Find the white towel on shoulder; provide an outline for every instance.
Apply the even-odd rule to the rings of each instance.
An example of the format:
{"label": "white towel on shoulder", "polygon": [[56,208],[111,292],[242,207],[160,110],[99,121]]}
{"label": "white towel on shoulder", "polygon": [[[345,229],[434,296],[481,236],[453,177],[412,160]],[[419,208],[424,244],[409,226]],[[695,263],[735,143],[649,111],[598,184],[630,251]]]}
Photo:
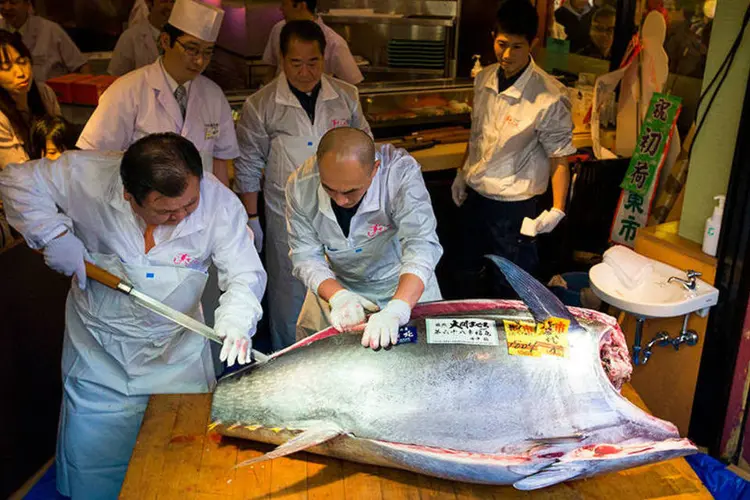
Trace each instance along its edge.
{"label": "white towel on shoulder", "polygon": [[652,273],[653,267],[649,259],[640,255],[629,248],[621,245],[615,245],[606,251],[603,256],[604,262],[610,266],[621,283],[628,289],[633,289],[640,285],[645,278]]}

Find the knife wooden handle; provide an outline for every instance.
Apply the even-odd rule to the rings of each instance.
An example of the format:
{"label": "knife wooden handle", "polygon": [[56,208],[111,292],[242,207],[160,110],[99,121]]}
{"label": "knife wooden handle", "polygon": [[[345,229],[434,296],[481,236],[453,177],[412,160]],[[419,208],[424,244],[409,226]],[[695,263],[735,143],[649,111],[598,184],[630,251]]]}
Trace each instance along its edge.
{"label": "knife wooden handle", "polygon": [[87,277],[96,281],[106,286],[119,291],[118,286],[122,280],[118,277],[98,266],[89,262],[85,262],[86,268],[86,273]]}

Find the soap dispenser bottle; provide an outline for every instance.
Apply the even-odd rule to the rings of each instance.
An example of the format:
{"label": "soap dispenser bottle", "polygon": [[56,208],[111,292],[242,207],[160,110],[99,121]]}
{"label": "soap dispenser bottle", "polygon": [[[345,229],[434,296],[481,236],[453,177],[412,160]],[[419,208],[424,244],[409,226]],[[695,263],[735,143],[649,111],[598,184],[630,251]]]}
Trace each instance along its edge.
{"label": "soap dispenser bottle", "polygon": [[714,196],[714,200],[718,200],[718,204],[714,208],[713,215],[706,220],[705,229],[702,247],[703,252],[716,257],[725,201],[725,195]]}
{"label": "soap dispenser bottle", "polygon": [[471,77],[474,78],[481,72],[483,68],[480,61],[481,59],[481,55],[476,54],[472,56],[474,60],[474,65],[471,71]]}

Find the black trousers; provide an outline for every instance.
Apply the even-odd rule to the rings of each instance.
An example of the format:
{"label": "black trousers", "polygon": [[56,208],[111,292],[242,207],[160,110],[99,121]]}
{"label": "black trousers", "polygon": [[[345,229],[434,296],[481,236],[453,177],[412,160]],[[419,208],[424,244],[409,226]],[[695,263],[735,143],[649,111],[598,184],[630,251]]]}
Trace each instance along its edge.
{"label": "black trousers", "polygon": [[539,197],[517,202],[496,201],[485,197],[468,188],[467,198],[460,208],[459,218],[461,226],[460,256],[457,268],[458,274],[456,281],[459,298],[518,298],[498,269],[484,256],[488,254],[493,254],[506,258],[534,276],[539,268],[539,258],[536,239],[522,235],[520,231],[524,216],[534,220],[539,214]]}

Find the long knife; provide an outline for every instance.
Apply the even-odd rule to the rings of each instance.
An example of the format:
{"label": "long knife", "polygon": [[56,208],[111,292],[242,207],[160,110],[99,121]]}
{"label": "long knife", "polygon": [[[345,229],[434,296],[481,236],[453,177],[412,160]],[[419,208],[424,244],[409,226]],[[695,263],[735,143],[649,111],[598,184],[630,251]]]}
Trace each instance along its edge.
{"label": "long knife", "polygon": [[[128,295],[133,298],[135,302],[145,308],[210,340],[219,344],[223,344],[223,340],[217,336],[212,328],[189,316],[135,289],[132,285],[113,274],[90,262],[86,262],[86,273],[88,277],[112,289]],[[266,355],[253,349],[252,354],[254,360],[260,362],[267,359]]]}

